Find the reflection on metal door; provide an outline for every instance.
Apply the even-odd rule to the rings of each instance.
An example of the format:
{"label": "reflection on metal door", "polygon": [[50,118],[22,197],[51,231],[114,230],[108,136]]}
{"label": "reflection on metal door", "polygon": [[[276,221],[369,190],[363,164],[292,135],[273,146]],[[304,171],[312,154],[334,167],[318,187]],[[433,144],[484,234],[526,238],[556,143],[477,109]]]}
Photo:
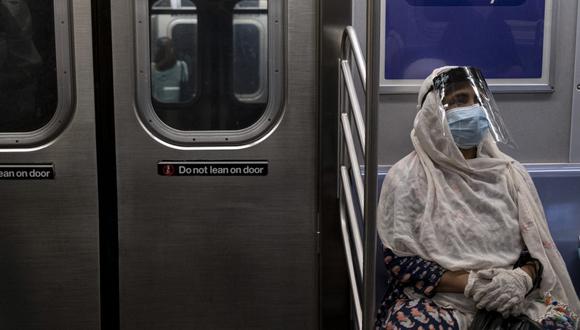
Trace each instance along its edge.
{"label": "reflection on metal door", "polygon": [[[119,210],[120,328],[272,329],[291,328],[313,329],[318,327],[318,281],[316,247],[316,84],[315,80],[316,4],[306,0],[289,2],[260,0],[137,1],[123,0],[112,3],[112,20]],[[197,44],[178,44],[183,31],[195,34],[189,41]],[[152,95],[156,89],[165,93],[167,102],[161,102]],[[188,81],[194,85],[183,99],[179,94]]]}
{"label": "reflection on metal door", "polygon": [[85,1],[57,1],[1,0],[0,8],[0,197],[0,298],[0,329],[99,329],[99,233],[97,199],[94,109],[90,19],[90,5]]}

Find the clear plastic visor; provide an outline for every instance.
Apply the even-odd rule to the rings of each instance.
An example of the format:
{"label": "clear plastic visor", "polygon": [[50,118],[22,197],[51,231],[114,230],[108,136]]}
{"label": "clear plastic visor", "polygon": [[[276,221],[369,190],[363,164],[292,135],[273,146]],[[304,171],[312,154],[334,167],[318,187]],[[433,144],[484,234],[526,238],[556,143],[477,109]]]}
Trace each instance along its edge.
{"label": "clear plastic visor", "polygon": [[488,86],[479,69],[470,67],[458,67],[439,74],[433,80],[434,89],[437,94],[440,108],[443,113],[443,117],[446,122],[446,113],[455,109],[466,108],[479,105],[488,121],[489,132],[496,142],[500,142],[509,145],[515,146],[500,114],[499,109]]}

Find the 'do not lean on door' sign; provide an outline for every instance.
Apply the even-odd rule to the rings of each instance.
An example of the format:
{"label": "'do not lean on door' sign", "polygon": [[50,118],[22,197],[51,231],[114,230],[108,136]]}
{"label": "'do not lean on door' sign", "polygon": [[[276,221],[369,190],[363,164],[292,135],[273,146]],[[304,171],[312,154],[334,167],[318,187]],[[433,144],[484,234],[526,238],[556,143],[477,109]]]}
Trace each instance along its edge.
{"label": "'do not lean on door' sign", "polygon": [[0,180],[53,180],[55,177],[54,169],[54,165],[50,164],[0,164]]}
{"label": "'do not lean on door' sign", "polygon": [[180,176],[268,176],[268,161],[160,161],[157,166],[158,175],[175,177]]}

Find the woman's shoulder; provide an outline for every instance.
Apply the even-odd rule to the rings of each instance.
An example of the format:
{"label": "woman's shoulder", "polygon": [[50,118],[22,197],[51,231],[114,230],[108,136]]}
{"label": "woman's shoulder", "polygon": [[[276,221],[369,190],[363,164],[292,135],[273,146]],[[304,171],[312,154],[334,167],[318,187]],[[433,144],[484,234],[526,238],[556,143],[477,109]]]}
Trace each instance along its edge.
{"label": "woman's shoulder", "polygon": [[405,176],[409,174],[409,170],[417,166],[420,161],[415,151],[413,151],[395,163],[388,171],[388,175],[396,174],[399,175],[405,175]]}
{"label": "woman's shoulder", "polygon": [[413,151],[411,152],[399,160],[390,168],[392,169],[398,169],[403,168],[413,162],[417,157],[416,151]]}
{"label": "woman's shoulder", "polygon": [[510,157],[509,156],[508,160],[513,168],[522,175],[527,178],[528,176],[529,178],[529,174],[525,166],[518,161]]}
{"label": "woman's shoulder", "polygon": [[398,161],[388,170],[383,187],[387,185],[395,187],[401,185],[401,184],[405,185],[410,181],[408,180],[417,179],[422,176],[423,176],[419,158],[417,156],[415,151],[413,151]]}

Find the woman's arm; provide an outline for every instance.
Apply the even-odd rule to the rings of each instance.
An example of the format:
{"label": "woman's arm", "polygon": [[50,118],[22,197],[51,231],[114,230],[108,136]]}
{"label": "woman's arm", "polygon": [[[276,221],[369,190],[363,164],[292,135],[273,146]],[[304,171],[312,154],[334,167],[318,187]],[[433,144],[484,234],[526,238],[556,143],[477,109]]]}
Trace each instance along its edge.
{"label": "woman's arm", "polygon": [[528,294],[535,289],[540,287],[543,271],[543,265],[537,259],[533,258],[525,246],[521,253],[520,257],[514,266],[514,269],[518,267],[525,271],[531,278],[533,283],[533,287]]}
{"label": "woman's arm", "polygon": [[425,260],[418,256],[402,257],[396,255],[389,249],[385,248],[383,252],[386,268],[390,275],[406,286],[413,286],[417,292],[421,293],[427,296],[431,296],[438,292],[463,293],[466,285],[469,273],[465,271],[448,271],[435,262]]}
{"label": "woman's arm", "polygon": [[463,293],[467,284],[469,273],[465,271],[446,271],[443,275],[436,289],[438,293],[439,292],[458,293]]}
{"label": "woman's arm", "polygon": [[435,262],[426,260],[418,256],[409,256],[403,257],[395,255],[389,248],[383,248],[383,255],[386,268],[390,276],[396,280],[401,285],[407,287],[413,287],[415,291],[428,297],[432,296],[446,270]]}
{"label": "woman's arm", "polygon": [[[463,293],[467,284],[469,273],[465,271],[446,271],[443,275],[436,289],[437,292],[459,293]],[[521,253],[519,260],[515,264],[514,268],[519,267],[529,275],[534,284],[534,288],[539,287],[541,279],[542,268],[538,261],[530,256],[528,251],[525,248]]]}

